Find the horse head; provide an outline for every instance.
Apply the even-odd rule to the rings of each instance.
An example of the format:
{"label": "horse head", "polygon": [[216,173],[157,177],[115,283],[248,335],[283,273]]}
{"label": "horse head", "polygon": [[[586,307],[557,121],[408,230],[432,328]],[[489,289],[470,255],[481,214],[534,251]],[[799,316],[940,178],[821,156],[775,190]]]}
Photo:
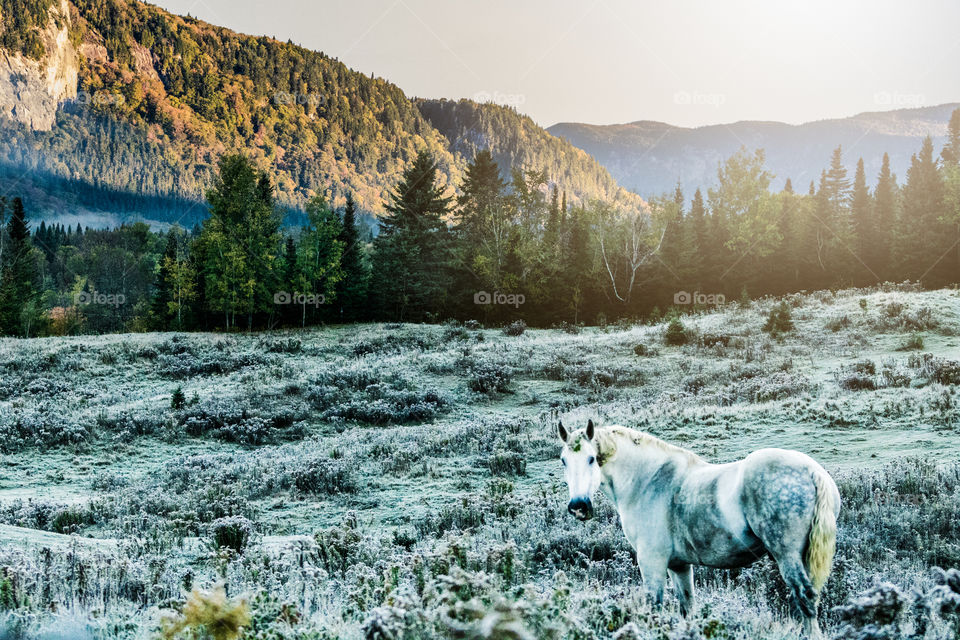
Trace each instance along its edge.
{"label": "horse head", "polygon": [[562,423],[558,423],[558,434],[564,445],[561,456],[566,481],[568,485],[570,496],[568,512],[583,522],[593,517],[592,497],[600,487],[602,479],[598,457],[597,443],[594,439],[595,433],[594,423],[591,419],[585,428],[569,434]]}

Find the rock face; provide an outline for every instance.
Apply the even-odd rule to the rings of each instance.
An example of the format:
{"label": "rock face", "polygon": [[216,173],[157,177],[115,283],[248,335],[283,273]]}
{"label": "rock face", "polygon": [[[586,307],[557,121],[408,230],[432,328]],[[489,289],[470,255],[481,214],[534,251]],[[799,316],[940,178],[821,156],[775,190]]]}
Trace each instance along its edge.
{"label": "rock face", "polygon": [[[61,0],[60,6],[53,9],[48,25],[41,34],[47,52],[40,61],[31,60],[18,53],[0,50],[0,114],[37,130],[50,130],[54,124],[58,108],[64,101],[77,98],[78,68],[76,52],[69,38],[70,11],[66,0]],[[55,27],[59,13],[62,28]]]}

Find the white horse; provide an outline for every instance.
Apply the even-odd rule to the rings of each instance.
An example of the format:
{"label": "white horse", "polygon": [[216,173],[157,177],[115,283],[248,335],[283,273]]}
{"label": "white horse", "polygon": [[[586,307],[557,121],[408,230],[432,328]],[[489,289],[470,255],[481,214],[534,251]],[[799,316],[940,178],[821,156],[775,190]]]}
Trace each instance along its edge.
{"label": "white horse", "polygon": [[662,604],[666,577],[669,572],[684,616],[692,610],[694,603],[693,565],[735,569],[749,565],[769,553],[776,562],[790,594],[792,608],[809,636],[820,637],[816,616],[819,595],[831,571],[841,496],[829,474],[815,461],[803,453],[779,449],[759,449],[738,462],[712,465],[688,450],[667,443],[648,434],[620,426],[595,428],[591,419],[586,428],[570,433],[560,423],[558,433],[564,445],[561,457],[570,493],[568,511],[582,521],[593,516],[592,498],[599,488],[617,508],[624,533],[635,550],[642,579],[658,604]]}

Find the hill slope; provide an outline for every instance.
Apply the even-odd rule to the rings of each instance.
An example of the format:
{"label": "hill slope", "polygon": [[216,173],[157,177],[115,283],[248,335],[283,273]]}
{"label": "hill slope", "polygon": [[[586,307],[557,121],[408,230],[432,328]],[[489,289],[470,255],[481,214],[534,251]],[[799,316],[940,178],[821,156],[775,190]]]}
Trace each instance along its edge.
{"label": "hill slope", "polygon": [[658,122],[644,121],[615,125],[593,125],[577,123],[561,123],[547,128],[548,133],[564,138],[593,156],[624,186],[648,197],[672,190],[678,181],[689,189],[713,184],[718,163],[736,152],[743,145],[767,150],[767,164],[777,176],[777,188],[790,176],[796,189],[805,189],[829,163],[832,150],[842,144],[848,170],[852,173],[859,157],[863,157],[867,174],[872,179],[879,171],[884,151],[890,153],[892,170],[904,178],[912,155],[917,152],[924,137],[932,134],[938,150],[945,136],[950,115],[960,104],[948,104],[934,107],[865,113],[848,118],[818,121],[797,125],[774,122],[747,121],[724,125],[684,128]]}
{"label": "hill slope", "polygon": [[[273,175],[280,203],[296,208],[316,192],[329,191],[336,201],[352,190],[362,208],[377,214],[390,188],[419,149],[427,148],[437,160],[448,186],[458,184],[467,160],[465,149],[449,142],[460,134],[448,128],[443,135],[397,85],[353,71],[329,56],[268,38],[247,36],[189,18],[176,16],[137,0],[17,0],[17,19],[4,1],[0,72],[0,122],[0,189],[26,194],[30,203],[49,218],[63,212],[107,213],[107,219],[139,214],[154,220],[191,222],[203,215],[202,197],[221,154],[240,149]],[[605,195],[617,187],[605,170],[579,151],[517,117],[499,119],[505,125],[525,129],[492,131],[493,138],[523,139],[528,146],[521,160],[540,166],[550,164],[573,199]],[[55,87],[49,69],[59,78],[77,76],[79,92],[66,81]]]}
{"label": "hill slope", "polygon": [[585,197],[598,197],[609,200],[618,200],[639,204],[640,198],[620,187],[607,171],[597,160],[565,139],[550,135],[530,118],[510,108],[490,103],[479,104],[470,100],[417,100],[420,111],[449,141],[449,149],[459,156],[471,158],[481,149],[489,149],[500,167],[520,167],[545,169],[550,179],[569,191],[575,200]]}

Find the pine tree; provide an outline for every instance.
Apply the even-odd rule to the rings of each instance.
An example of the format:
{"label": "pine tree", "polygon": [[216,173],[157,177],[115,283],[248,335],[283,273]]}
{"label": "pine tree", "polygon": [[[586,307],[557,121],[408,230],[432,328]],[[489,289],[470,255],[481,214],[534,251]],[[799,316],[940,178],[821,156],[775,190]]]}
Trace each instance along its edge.
{"label": "pine tree", "polygon": [[437,183],[437,167],[429,152],[421,151],[392,193],[386,207],[387,214],[381,220],[381,232],[375,243],[374,264],[375,292],[381,311],[388,317],[403,320],[422,320],[434,311],[440,311],[446,308],[450,279],[450,238],[444,219],[449,210],[451,199]]}
{"label": "pine tree", "polygon": [[898,236],[898,263],[902,273],[909,278],[919,280],[929,286],[943,285],[957,276],[947,272],[946,266],[950,263],[944,261],[953,240],[951,230],[942,221],[944,206],[944,188],[934,155],[932,139],[928,136],[924,141],[920,153],[913,156],[903,191],[903,207]]}
{"label": "pine tree", "polygon": [[568,286],[565,298],[568,302],[569,309],[572,313],[571,321],[575,324],[580,323],[588,298],[587,290],[592,274],[589,245],[589,233],[585,209],[581,206],[574,209],[571,213],[570,230],[565,258],[564,272],[568,275]]}
{"label": "pine tree", "polygon": [[817,211],[821,228],[820,232],[822,240],[824,263],[829,276],[825,284],[833,284],[847,279],[852,271],[853,259],[850,252],[853,241],[853,227],[850,217],[851,185],[842,157],[842,147],[838,146],[833,152],[829,169],[824,173],[821,185],[822,199]]}
{"label": "pine tree", "polygon": [[306,208],[309,224],[302,229],[297,248],[297,270],[298,280],[296,290],[300,295],[301,326],[305,326],[309,312],[311,318],[320,314],[319,302],[315,302],[311,304],[310,300],[323,301],[324,304],[334,302],[338,284],[344,279],[341,264],[343,245],[341,240],[342,226],[339,218],[328,204],[325,197],[318,195],[311,199]]}
{"label": "pine tree", "polygon": [[876,242],[869,254],[872,258],[867,262],[875,272],[883,279],[892,278],[891,252],[892,240],[895,234],[899,217],[898,208],[899,191],[895,177],[891,172],[889,155],[885,153],[874,194],[875,204],[875,225],[878,232]]}
{"label": "pine tree", "polygon": [[355,321],[364,317],[366,310],[366,302],[369,279],[369,270],[367,266],[356,218],[356,206],[352,196],[348,192],[343,213],[339,240],[343,247],[341,266],[343,277],[338,286],[336,299],[341,311],[342,320]]}
{"label": "pine tree", "polygon": [[39,294],[40,276],[38,266],[38,255],[32,244],[24,206],[21,198],[14,198],[12,202],[12,211],[6,226],[6,235],[7,245],[4,249],[2,263],[0,267],[0,334],[9,335],[30,336],[36,329],[42,318],[42,311],[39,305]]}
{"label": "pine tree", "polygon": [[153,298],[151,302],[150,323],[154,329],[163,331],[169,329],[169,306],[171,299],[171,264],[176,261],[178,256],[177,239],[173,229],[167,233],[166,246],[158,264],[157,275],[155,281]]}
{"label": "pine tree", "polygon": [[[488,150],[480,150],[468,166],[457,202],[458,210],[456,261],[459,267],[457,287],[465,291],[494,289],[499,286],[507,250],[507,233],[509,226],[507,201],[505,195],[506,184],[501,177],[499,168]],[[473,301],[461,301],[460,306],[464,307]]]}
{"label": "pine tree", "polygon": [[482,235],[495,207],[500,204],[506,186],[500,175],[500,170],[489,150],[484,149],[478,152],[467,168],[465,177],[461,187],[461,195],[457,198],[458,212],[457,234],[469,241],[476,240]]}
{"label": "pine tree", "polygon": [[764,167],[765,157],[763,150],[751,152],[742,147],[737,153],[718,166],[717,177],[717,186],[708,191],[714,225],[715,241],[723,243],[713,267],[718,279],[717,285],[729,276],[733,282],[738,278],[743,282],[758,273],[758,261],[771,253],[779,243],[775,222],[778,212],[772,195],[769,190],[772,176]]}
{"label": "pine tree", "polygon": [[558,188],[556,183],[552,189],[547,221],[545,226],[543,243],[544,245],[544,253],[551,258],[555,255],[557,249],[557,245],[560,229],[560,206]]}
{"label": "pine tree", "polygon": [[691,242],[690,267],[696,281],[694,283],[699,287],[703,287],[704,277],[705,256],[708,250],[710,241],[706,209],[701,191],[698,187],[691,202],[689,216],[691,235]]}
{"label": "pine tree", "polygon": [[298,271],[296,241],[292,235],[288,235],[285,240],[283,258],[283,270],[282,281],[286,292],[292,293],[296,289],[298,278]]}
{"label": "pine tree", "polygon": [[273,205],[272,188],[266,174],[256,172],[249,161],[240,154],[222,157],[219,167],[220,171],[214,186],[207,194],[211,216],[204,221],[200,241],[204,245],[201,250],[205,258],[203,295],[212,310],[223,314],[224,324],[227,329],[235,326],[237,313],[246,314],[248,329],[252,328],[254,313],[275,311],[274,296],[277,292],[276,267],[280,245],[280,220]]}
{"label": "pine tree", "polygon": [[[287,235],[284,242],[279,288],[281,289],[278,295],[282,298],[290,296],[297,292],[301,279],[299,267],[296,240],[293,235]],[[302,321],[303,313],[298,311],[293,305],[282,305],[277,311],[281,324],[291,324]]]}
{"label": "pine tree", "polygon": [[873,248],[878,241],[878,230],[875,224],[873,212],[873,202],[866,184],[864,162],[861,157],[858,161],[854,180],[851,204],[852,242],[852,251],[860,263],[859,268],[855,268],[854,272],[860,275],[855,279],[861,284],[865,284],[878,278],[871,254]]}
{"label": "pine tree", "polygon": [[684,206],[685,198],[680,184],[677,183],[672,199],[666,197],[661,200],[654,200],[653,205],[655,209],[660,209],[665,220],[665,229],[660,247],[660,253],[661,259],[659,263],[664,290],[672,295],[679,287],[687,286],[686,280],[689,275],[689,265],[690,250],[693,243],[687,236],[687,230],[684,218]]}
{"label": "pine tree", "polygon": [[830,226],[832,209],[831,196],[827,181],[827,173],[825,169],[821,173],[819,186],[814,197],[814,203],[813,210],[816,221],[815,228],[815,239],[816,261],[819,268],[815,281],[815,288],[824,288],[831,284],[831,259],[830,251],[831,241],[834,236]]}
{"label": "pine tree", "polygon": [[197,298],[197,274],[192,263],[184,254],[180,236],[182,231],[176,227],[169,232],[174,236],[173,251],[171,255],[166,255],[162,258],[161,267],[166,275],[167,304],[166,313],[174,328],[179,330],[184,328],[193,314],[192,302]]}
{"label": "pine tree", "polygon": [[777,229],[781,239],[779,251],[773,252],[767,266],[772,277],[766,290],[771,293],[781,294],[789,290],[798,276],[798,244],[796,206],[797,196],[793,193],[791,180],[787,179],[783,190],[779,195],[780,210],[777,220]]}
{"label": "pine tree", "polygon": [[848,204],[851,194],[851,185],[847,175],[847,170],[843,164],[842,147],[838,146],[833,152],[831,159],[830,166],[824,177],[824,188],[834,210],[839,212]]}
{"label": "pine tree", "polygon": [[941,155],[944,165],[950,166],[955,165],[960,165],[960,107],[952,112],[948,127],[948,133],[946,145],[942,151]]}

